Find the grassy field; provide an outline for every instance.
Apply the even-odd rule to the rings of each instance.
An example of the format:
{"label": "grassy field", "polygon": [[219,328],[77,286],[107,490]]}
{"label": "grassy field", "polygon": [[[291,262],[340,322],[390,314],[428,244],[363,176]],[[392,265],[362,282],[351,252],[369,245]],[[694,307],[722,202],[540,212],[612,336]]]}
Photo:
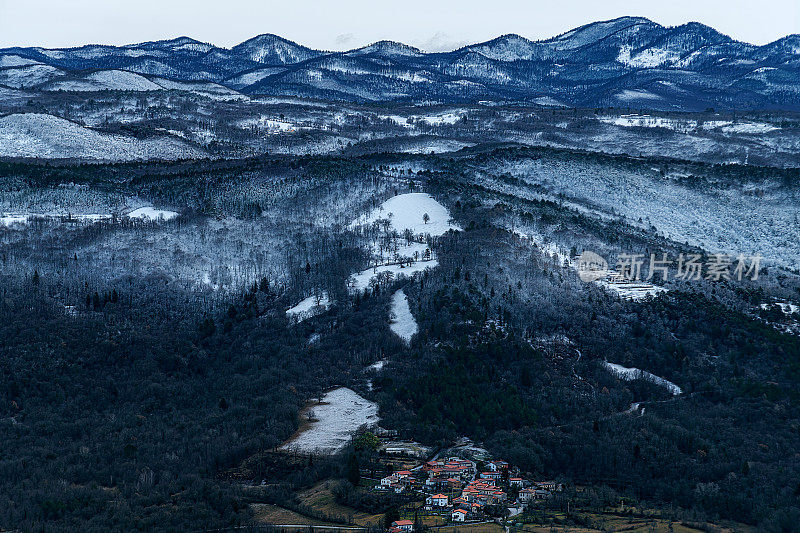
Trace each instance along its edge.
{"label": "grassy field", "polygon": [[755,528],[739,524],[725,525],[717,525],[708,523],[696,524],[689,524],[679,521],[658,517],[640,517],[621,515],[610,513],[583,513],[579,511],[574,516],[585,526],[558,525],[566,521],[564,513],[553,512],[548,514],[547,519],[538,523],[523,523],[520,528],[514,523],[510,524],[509,533],[584,533],[607,532],[656,533],[755,533]]}
{"label": "grassy field", "polygon": [[268,524],[276,524],[280,525],[291,524],[336,525],[332,523],[322,521],[310,518],[293,511],[275,505],[258,503],[251,505],[254,515],[254,519],[257,523]]}
{"label": "grassy field", "polygon": [[298,495],[302,504],[312,508],[317,511],[332,516],[346,517],[348,523],[360,526],[381,526],[383,522],[383,514],[378,514],[372,515],[338,504],[330,489],[330,481],[324,481],[303,492]]}
{"label": "grassy field", "polygon": [[438,533],[504,533],[503,527],[498,524],[493,522],[487,523],[470,524],[456,525],[448,525],[441,527],[432,529],[433,532]]}

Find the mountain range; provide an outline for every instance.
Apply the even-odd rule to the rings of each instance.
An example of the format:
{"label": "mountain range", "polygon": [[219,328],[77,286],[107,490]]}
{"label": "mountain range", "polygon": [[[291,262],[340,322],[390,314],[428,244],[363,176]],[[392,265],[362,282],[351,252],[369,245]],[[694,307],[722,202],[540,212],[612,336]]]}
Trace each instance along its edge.
{"label": "mountain range", "polygon": [[[228,49],[185,37],[123,46],[92,45],[58,49],[19,47],[0,49],[0,86],[23,91],[139,91],[196,88],[200,82],[204,90],[240,92],[249,95],[285,95],[355,102],[496,102],[589,107],[606,106],[670,110],[735,109],[800,109],[800,35],[791,35],[762,46],[740,42],[696,22],[668,28],[644,18],[626,17],[592,23],[546,40],[534,41],[512,34],[447,52],[428,53],[398,42],[382,41],[357,49],[334,53],[312,49],[272,34],[260,35]],[[167,84],[165,79],[189,84]]]}

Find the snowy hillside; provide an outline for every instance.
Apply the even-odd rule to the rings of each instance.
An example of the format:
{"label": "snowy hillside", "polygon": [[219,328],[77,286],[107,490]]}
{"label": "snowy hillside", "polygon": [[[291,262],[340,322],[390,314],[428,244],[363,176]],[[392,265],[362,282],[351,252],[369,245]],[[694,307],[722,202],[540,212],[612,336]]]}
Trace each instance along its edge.
{"label": "snowy hillside", "polygon": [[33,64],[28,66],[9,68],[0,70],[0,85],[3,85],[14,88],[25,88],[32,87],[46,82],[65,73],[62,70],[49,65]]}
{"label": "snowy hillside", "polygon": [[161,86],[138,74],[119,70],[109,70],[91,73],[83,78],[71,80],[57,80],[45,85],[44,89],[50,91],[99,91],[103,90],[124,91],[146,91],[163,90]]}
{"label": "snowy hillside", "polygon": [[0,118],[0,153],[6,157],[39,158],[73,158],[118,161],[157,159],[171,160],[200,157],[205,155],[202,151],[172,137],[162,137],[142,140],[118,135],[102,133],[61,118],[50,115],[49,114],[15,114]]}

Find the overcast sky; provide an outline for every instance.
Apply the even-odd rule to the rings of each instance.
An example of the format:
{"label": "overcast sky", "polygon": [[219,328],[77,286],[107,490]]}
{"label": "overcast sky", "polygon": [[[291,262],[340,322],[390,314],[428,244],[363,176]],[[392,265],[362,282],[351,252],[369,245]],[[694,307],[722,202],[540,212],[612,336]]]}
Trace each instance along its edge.
{"label": "overcast sky", "polygon": [[186,35],[227,48],[260,33],[274,33],[311,47],[329,50],[349,49],[383,39],[399,40],[430,51],[450,50],[464,44],[486,40],[507,33],[517,33],[531,39],[547,38],[588,22],[630,15],[647,17],[663,25],[676,25],[691,21],[703,22],[737,39],[756,44],[763,44],[792,33],[800,33],[800,0],[417,0],[385,1],[379,0],[191,0],[0,0],[0,46],[29,46],[62,47],[91,43],[124,44]]}

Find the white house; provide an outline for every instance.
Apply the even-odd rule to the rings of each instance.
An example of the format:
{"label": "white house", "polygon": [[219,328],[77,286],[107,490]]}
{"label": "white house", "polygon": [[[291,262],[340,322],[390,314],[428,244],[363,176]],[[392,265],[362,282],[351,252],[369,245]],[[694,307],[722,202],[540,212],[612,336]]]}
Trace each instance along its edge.
{"label": "white house", "polygon": [[457,509],[452,512],[451,517],[452,521],[457,522],[462,522],[466,521],[467,511],[463,509]]}
{"label": "white house", "polygon": [[434,494],[436,495],[429,496],[426,500],[426,504],[435,507],[447,507],[449,503],[449,499],[447,495],[443,494]]}
{"label": "white house", "polygon": [[529,488],[525,488],[520,491],[518,497],[519,501],[523,503],[527,502],[535,498],[535,489]]}

